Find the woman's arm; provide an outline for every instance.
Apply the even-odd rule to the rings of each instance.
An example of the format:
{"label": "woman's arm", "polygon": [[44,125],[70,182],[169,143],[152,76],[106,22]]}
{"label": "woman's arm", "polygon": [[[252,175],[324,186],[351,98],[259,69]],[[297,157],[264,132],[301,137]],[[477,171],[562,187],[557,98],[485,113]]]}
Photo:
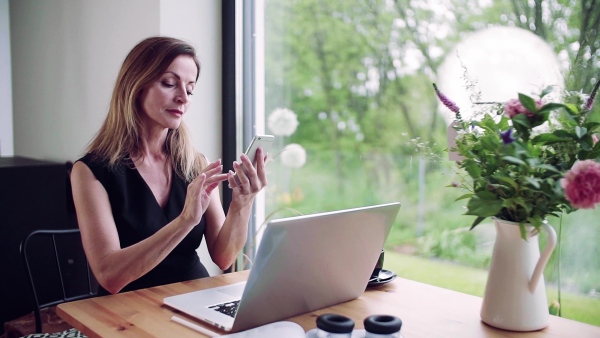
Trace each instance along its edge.
{"label": "woman's arm", "polygon": [[253,203],[257,193],[263,189],[267,184],[265,164],[266,157],[261,148],[256,151],[256,169],[246,155],[241,155],[241,164],[234,162],[235,177],[231,171],[227,174],[229,186],[233,190],[231,203],[226,217],[222,208],[218,192],[214,192],[211,197],[211,201],[206,212],[206,236],[208,250],[214,263],[224,270],[230,267],[245,244],[247,237],[248,225]]}
{"label": "woman's arm", "polygon": [[183,213],[152,236],[140,242],[125,248],[121,248],[107,192],[88,167],[81,161],[75,163],[71,175],[72,187],[78,222],[86,255],[96,278],[102,287],[111,293],[117,293],[128,284],[142,276],[158,265],[184,238],[199,222],[209,203],[210,196],[216,186],[228,176],[220,173],[223,169],[219,161],[211,164],[189,186]]}

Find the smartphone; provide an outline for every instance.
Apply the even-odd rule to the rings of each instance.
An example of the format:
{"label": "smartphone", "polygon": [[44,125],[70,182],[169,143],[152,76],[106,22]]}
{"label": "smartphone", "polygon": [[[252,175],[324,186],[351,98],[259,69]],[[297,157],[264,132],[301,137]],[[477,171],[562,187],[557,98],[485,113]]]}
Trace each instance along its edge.
{"label": "smartphone", "polygon": [[261,147],[263,151],[263,155],[269,151],[274,140],[274,135],[257,135],[253,137],[253,138],[248,148],[245,153],[249,158],[254,165],[257,162],[255,157],[257,148]]}

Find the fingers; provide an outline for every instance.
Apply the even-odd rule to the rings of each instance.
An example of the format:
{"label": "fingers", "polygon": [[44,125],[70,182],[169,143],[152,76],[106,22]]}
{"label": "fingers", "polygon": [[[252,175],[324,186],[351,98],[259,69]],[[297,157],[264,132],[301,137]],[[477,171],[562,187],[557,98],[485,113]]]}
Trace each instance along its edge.
{"label": "fingers", "polygon": [[199,188],[203,186],[207,178],[206,174],[204,173],[202,173],[199,175],[189,184],[188,189],[188,190],[192,189],[192,191],[198,191]]}
{"label": "fingers", "polygon": [[219,183],[228,179],[228,175],[226,174],[219,174],[217,175],[213,175],[206,179],[205,184]]}
{"label": "fingers", "polygon": [[226,174],[222,174],[223,168],[222,164],[220,159],[214,162],[213,162],[208,165],[201,171],[201,175],[199,175],[191,182],[193,183],[199,181],[202,174],[206,176],[207,183],[218,182],[223,181],[228,178]]}
{"label": "fingers", "polygon": [[[206,194],[210,195],[215,188],[218,187],[220,181],[219,181],[207,185],[205,189]],[[226,176],[228,175],[224,174],[225,177],[228,177]]]}
{"label": "fingers", "polygon": [[199,195],[204,190],[209,194],[214,188],[208,190],[210,186],[214,184],[218,185],[221,181],[227,180],[228,175],[223,173],[222,172],[222,167],[220,159],[210,164],[203,169],[201,174],[196,177],[189,185],[188,190],[191,189],[191,193],[195,195]]}
{"label": "fingers", "polygon": [[267,157],[263,152],[262,148],[259,147],[256,151],[256,159],[255,163],[256,167],[251,162],[248,156],[244,155],[244,154],[240,156],[240,162],[234,162],[233,165],[234,172],[229,172],[228,177],[229,187],[233,189],[237,188],[245,194],[251,193],[250,194],[259,192],[267,184],[266,175],[265,162]]}
{"label": "fingers", "polygon": [[238,177],[237,176],[234,172],[230,171],[230,173],[231,173],[234,180],[236,184],[236,185],[240,185],[242,184]]}
{"label": "fingers", "polygon": [[242,165],[235,161],[233,164],[233,168],[235,172],[236,180],[239,184],[244,185],[249,184],[251,178],[256,175],[255,170],[251,164],[249,165],[250,169],[248,169],[247,164],[248,158],[244,155],[242,155]]}
{"label": "fingers", "polygon": [[220,158],[216,161],[211,163],[205,167],[202,171],[202,173],[206,173],[208,177],[217,173],[222,172],[223,168]]}
{"label": "fingers", "polygon": [[[244,154],[242,154],[240,158],[242,163],[241,166],[246,177],[252,177],[256,175],[256,171],[254,167],[254,164],[251,162],[249,157]],[[257,155],[260,156],[261,149],[259,147],[257,150]],[[234,165],[234,170],[235,168],[235,163]]]}
{"label": "fingers", "polygon": [[256,169],[259,181],[261,182],[261,186],[263,187],[267,185],[266,169],[265,169],[268,156],[268,153],[263,156],[262,152],[262,148],[260,148],[256,151],[261,150],[260,154],[257,154],[257,169]]}
{"label": "fingers", "polygon": [[188,197],[194,199],[198,198],[202,193],[202,192],[205,188],[208,179],[205,173],[202,173],[196,177],[188,186]]}

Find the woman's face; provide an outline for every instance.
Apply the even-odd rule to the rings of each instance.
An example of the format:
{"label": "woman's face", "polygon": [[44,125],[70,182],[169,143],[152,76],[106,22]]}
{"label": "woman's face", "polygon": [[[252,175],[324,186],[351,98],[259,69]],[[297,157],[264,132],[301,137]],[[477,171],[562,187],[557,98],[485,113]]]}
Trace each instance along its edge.
{"label": "woman's face", "polygon": [[142,91],[141,98],[141,105],[143,112],[142,120],[149,128],[156,127],[162,129],[175,129],[179,127],[182,118],[191,103],[191,96],[196,84],[197,67],[192,57],[187,55],[181,55],[176,58],[158,80],[150,84]]}

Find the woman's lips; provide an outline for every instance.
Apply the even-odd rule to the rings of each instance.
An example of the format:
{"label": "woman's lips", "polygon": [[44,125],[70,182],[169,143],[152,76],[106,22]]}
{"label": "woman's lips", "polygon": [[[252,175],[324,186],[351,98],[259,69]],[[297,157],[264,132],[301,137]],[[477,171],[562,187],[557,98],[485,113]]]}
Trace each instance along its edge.
{"label": "woman's lips", "polygon": [[179,110],[175,109],[170,109],[168,110],[167,110],[170,114],[178,116],[178,117],[183,115],[183,112]]}

